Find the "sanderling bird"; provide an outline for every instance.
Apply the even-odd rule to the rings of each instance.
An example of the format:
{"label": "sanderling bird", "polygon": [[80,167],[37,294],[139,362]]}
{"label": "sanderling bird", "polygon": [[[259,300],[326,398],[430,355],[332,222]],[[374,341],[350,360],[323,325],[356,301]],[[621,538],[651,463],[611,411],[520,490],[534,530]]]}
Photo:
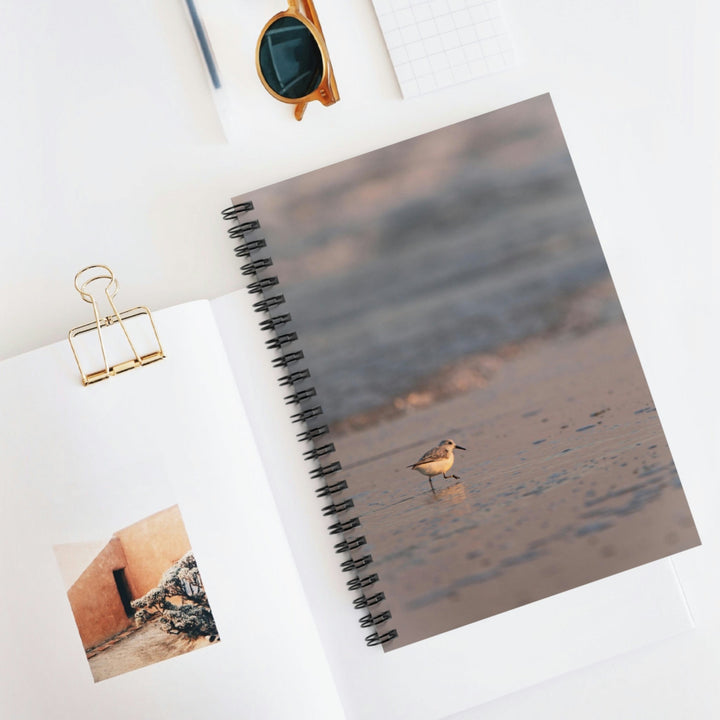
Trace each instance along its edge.
{"label": "sanderling bird", "polygon": [[[431,489],[435,492],[432,482],[432,477],[442,474],[445,479],[449,479],[447,473],[454,464],[454,449],[466,450],[466,448],[458,445],[451,439],[447,439],[441,441],[437,446],[430,449],[415,463],[406,467],[416,470],[429,478]],[[457,475],[450,475],[451,478],[460,479]]]}

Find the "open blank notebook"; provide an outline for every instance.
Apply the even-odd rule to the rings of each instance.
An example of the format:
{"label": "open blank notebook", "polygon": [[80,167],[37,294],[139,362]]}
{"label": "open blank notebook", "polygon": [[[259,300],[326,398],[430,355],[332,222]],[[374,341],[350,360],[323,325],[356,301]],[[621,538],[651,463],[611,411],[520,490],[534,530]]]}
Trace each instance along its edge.
{"label": "open blank notebook", "polygon": [[[83,389],[66,341],[0,363],[0,539],[6,551],[2,567],[8,591],[0,596],[0,613],[9,618],[0,652],[0,717],[24,720],[148,717],[175,718],[367,718],[388,717],[439,718],[572,669],[680,632],[692,626],[670,560],[661,561],[387,654],[365,646],[312,491],[285,407],[244,290],[214,301],[190,303],[154,314],[167,359]],[[156,566],[163,553],[172,553],[178,537],[191,545],[220,637],[210,644],[133,626],[101,645],[84,637],[100,630],[86,616],[99,601],[104,605],[97,619],[107,622],[116,611],[108,599],[123,569],[132,585]],[[105,563],[113,546],[121,546],[123,562]],[[97,583],[101,569],[108,579],[104,586]]]}
{"label": "open blank notebook", "polygon": [[511,39],[504,20],[500,0],[372,0],[403,96],[407,98],[420,95],[511,67],[515,62]]}

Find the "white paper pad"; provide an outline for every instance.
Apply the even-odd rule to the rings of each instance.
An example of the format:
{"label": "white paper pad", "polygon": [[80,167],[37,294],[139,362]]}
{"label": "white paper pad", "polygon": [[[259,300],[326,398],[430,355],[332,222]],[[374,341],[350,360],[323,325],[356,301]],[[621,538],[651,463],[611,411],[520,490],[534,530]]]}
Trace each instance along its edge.
{"label": "white paper pad", "polygon": [[504,20],[499,0],[372,0],[403,96],[407,98],[425,94],[437,89],[454,85],[508,68],[515,64],[515,56],[510,36]]}

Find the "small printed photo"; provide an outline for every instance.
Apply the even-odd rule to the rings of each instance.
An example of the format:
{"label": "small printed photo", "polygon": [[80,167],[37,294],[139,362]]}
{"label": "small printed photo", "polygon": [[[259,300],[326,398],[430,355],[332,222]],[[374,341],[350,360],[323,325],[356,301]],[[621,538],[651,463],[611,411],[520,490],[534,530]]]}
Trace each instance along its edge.
{"label": "small printed photo", "polygon": [[105,540],[56,545],[54,549],[75,620],[94,681],[97,682],[216,643],[219,635],[179,508],[175,505],[114,532]]}

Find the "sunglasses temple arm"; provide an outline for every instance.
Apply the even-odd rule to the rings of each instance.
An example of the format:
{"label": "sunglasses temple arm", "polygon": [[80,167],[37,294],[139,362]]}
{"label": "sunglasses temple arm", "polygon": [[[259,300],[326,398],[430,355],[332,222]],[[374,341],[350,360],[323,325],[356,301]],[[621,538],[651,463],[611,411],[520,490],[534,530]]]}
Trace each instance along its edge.
{"label": "sunglasses temple arm", "polygon": [[[306,15],[313,24],[322,32],[318,16],[316,10],[314,6],[313,0],[302,0],[305,7]],[[289,5],[298,4],[290,0]]]}
{"label": "sunglasses temple arm", "polygon": [[295,105],[294,114],[296,120],[298,121],[302,120],[308,103],[306,102],[300,102]]}
{"label": "sunglasses temple arm", "polygon": [[[302,0],[305,7],[305,14],[315,26],[322,36],[322,28],[314,5],[313,0]],[[329,75],[328,79],[329,85],[329,91],[333,102],[337,102],[340,98],[333,70],[327,57]],[[296,109],[296,119],[301,119],[304,112],[304,108],[301,110]],[[289,0],[289,4],[292,5],[301,0]]]}

